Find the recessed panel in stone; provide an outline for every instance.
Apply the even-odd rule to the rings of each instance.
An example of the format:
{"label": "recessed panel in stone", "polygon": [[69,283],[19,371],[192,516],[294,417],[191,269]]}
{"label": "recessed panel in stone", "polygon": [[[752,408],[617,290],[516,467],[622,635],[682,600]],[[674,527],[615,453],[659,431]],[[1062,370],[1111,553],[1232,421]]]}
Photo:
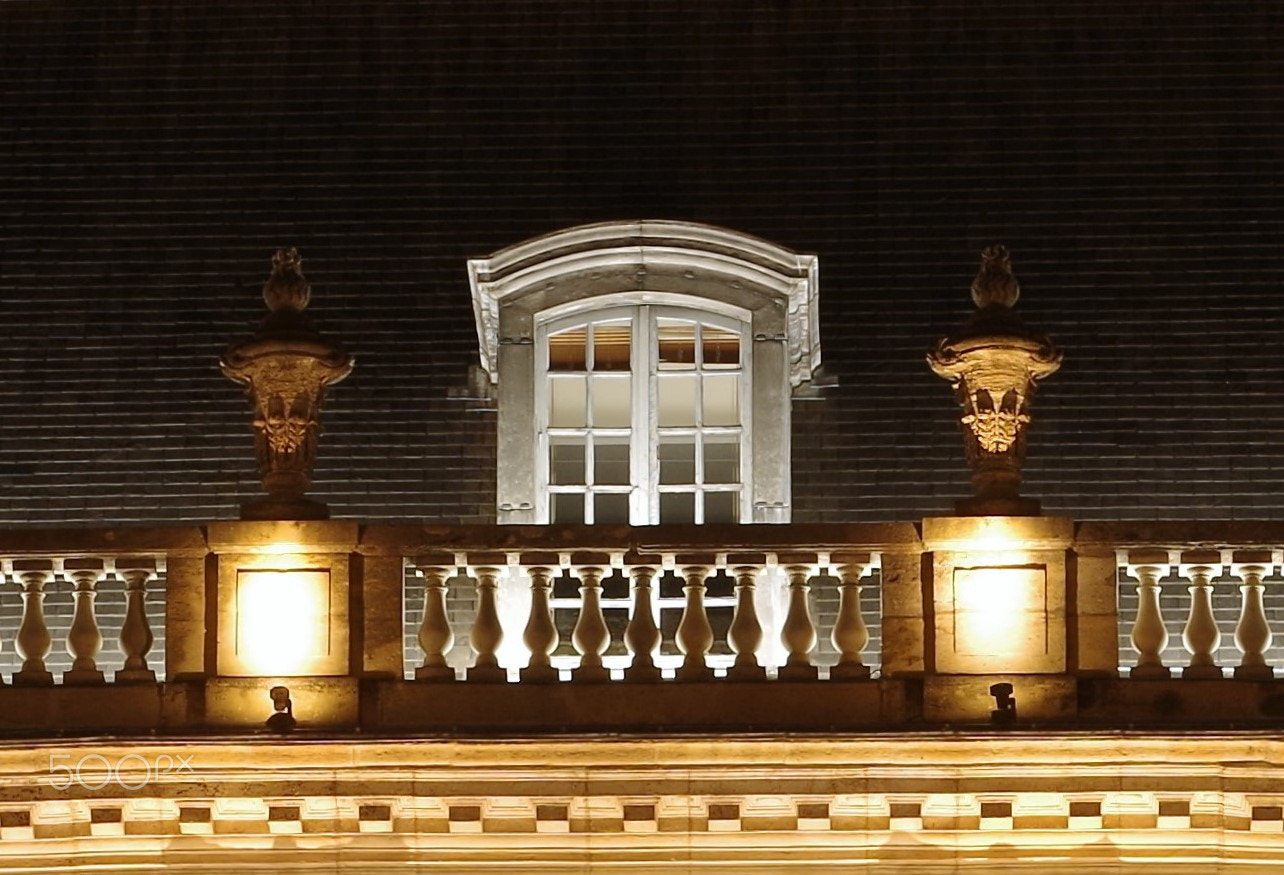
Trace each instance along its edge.
{"label": "recessed panel in stone", "polygon": [[955,568],[953,578],[954,625],[954,652],[960,655],[991,657],[1018,657],[1048,654],[1048,601],[1046,568],[1042,566]]}

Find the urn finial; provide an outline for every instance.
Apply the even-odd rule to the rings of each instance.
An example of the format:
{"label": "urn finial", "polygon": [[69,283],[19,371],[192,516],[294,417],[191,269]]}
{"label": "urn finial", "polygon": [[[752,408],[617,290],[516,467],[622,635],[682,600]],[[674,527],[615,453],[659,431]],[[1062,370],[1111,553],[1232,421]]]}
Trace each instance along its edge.
{"label": "urn finial", "polygon": [[278,249],[271,258],[272,271],[263,288],[263,298],[269,309],[274,313],[283,310],[302,311],[308,306],[311,290],[302,272],[302,259],[297,249],[292,247],[288,249]]}
{"label": "urn finial", "polygon": [[1000,244],[995,244],[983,250],[981,256],[981,266],[971,286],[972,299],[977,308],[982,310],[994,307],[1009,309],[1015,306],[1020,296],[1020,286],[1012,271],[1010,258],[1007,248]]}
{"label": "urn finial", "polygon": [[329,516],[326,504],[305,497],[314,463],[320,426],[319,417],[327,387],[344,379],[351,371],[354,362],[338,343],[323,338],[315,332],[302,312],[309,302],[311,290],[301,271],[301,258],[294,248],[277,251],[272,259],[272,272],[263,289],[263,298],[270,311],[253,338],[230,347],[220,362],[224,375],[245,386],[253,407],[256,451],[266,497],[241,505],[243,519],[323,519]]}
{"label": "urn finial", "polygon": [[1008,252],[1002,245],[994,245],[983,251],[981,268],[970,290],[978,310],[961,331],[941,339],[926,360],[937,376],[950,380],[962,410],[959,421],[972,474],[974,496],[957,503],[957,512],[969,515],[1038,515],[1039,501],[1018,495],[1026,449],[1026,432],[1031,421],[1030,404],[1037,382],[1059,369],[1062,355],[1047,336],[1028,329],[1011,309],[1019,297],[1020,287],[1012,273]]}

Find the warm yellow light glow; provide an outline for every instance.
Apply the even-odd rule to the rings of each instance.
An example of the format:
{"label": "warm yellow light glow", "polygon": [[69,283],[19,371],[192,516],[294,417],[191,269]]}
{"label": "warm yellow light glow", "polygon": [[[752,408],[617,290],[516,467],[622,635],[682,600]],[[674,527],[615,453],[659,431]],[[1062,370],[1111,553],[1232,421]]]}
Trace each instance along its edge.
{"label": "warm yellow light glow", "polygon": [[262,675],[285,675],[309,673],[309,665],[329,653],[329,575],[326,571],[307,570],[241,571],[237,578],[236,607],[236,652],[249,670]]}
{"label": "warm yellow light glow", "polygon": [[297,554],[304,551],[304,546],[296,542],[280,541],[269,542],[264,548],[263,552],[273,555],[282,555]]}
{"label": "warm yellow light glow", "polygon": [[1046,606],[1046,576],[1040,568],[994,568],[956,569],[954,583],[956,652],[982,656],[1019,656],[1045,652],[1047,629]]}
{"label": "warm yellow light glow", "polygon": [[1017,528],[1020,523],[1011,517],[1001,516],[988,516],[977,519],[975,533],[969,538],[968,549],[979,551],[1000,551],[1012,549],[1013,545],[1020,540]]}

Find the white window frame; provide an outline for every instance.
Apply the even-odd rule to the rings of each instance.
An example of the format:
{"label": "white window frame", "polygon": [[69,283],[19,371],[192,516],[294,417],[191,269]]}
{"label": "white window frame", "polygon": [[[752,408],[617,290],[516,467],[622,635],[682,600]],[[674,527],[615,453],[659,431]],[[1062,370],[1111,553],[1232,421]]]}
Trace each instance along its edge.
{"label": "white window frame", "polygon": [[[536,323],[535,352],[536,357],[535,402],[537,441],[536,456],[537,496],[542,507],[537,508],[537,522],[550,522],[553,492],[588,492],[551,484],[550,467],[548,337],[552,334],[587,323],[629,320],[631,327],[630,356],[631,395],[629,516],[631,525],[655,525],[660,519],[660,494],[666,492],[694,492],[697,523],[703,522],[703,493],[736,491],[739,495],[737,522],[752,522],[752,349],[749,312],[737,307],[708,308],[700,299],[671,295],[624,294],[597,299],[600,308],[589,310],[575,307],[569,313],[556,310],[540,314]],[[653,330],[662,317],[697,322],[733,331],[740,336],[739,395],[737,401],[742,421],[737,426],[697,426],[669,430],[690,431],[696,437],[695,488],[661,485],[658,456],[660,437],[657,396],[658,349]],[[737,434],[739,480],[734,484],[703,484],[703,436],[709,434]],[[589,433],[589,427],[558,431]],[[647,303],[633,303],[644,296],[652,300]],[[586,473],[591,464],[586,457]]]}
{"label": "white window frame", "polygon": [[741,495],[751,511],[741,517],[756,523],[786,523],[790,517],[790,392],[806,392],[821,363],[818,323],[818,260],[738,232],[689,222],[641,221],[579,226],[524,242],[468,263],[483,368],[494,388],[497,408],[497,518],[500,523],[546,523],[548,503],[540,495],[538,422],[536,340],[537,326],[550,319],[622,303],[672,305],[713,313],[747,315],[750,370],[746,370],[752,393],[741,422],[750,435],[741,477],[747,485]]}

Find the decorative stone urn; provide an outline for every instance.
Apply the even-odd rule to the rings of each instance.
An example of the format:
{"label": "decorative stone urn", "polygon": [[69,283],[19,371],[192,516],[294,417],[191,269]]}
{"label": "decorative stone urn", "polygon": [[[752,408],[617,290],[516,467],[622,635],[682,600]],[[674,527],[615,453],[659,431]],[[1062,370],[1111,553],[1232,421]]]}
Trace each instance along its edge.
{"label": "decorative stone urn", "polygon": [[253,405],[256,452],[266,496],[241,505],[242,519],[265,520],[327,519],[329,514],[325,504],[305,497],[315,460],[320,412],[326,388],[349,375],[354,361],[339,345],[316,334],[304,312],[310,300],[310,288],[301,271],[301,258],[296,249],[278,250],[272,258],[272,272],[263,289],[263,297],[270,311],[253,337],[229,348],[219,363],[225,376],[244,385]]}
{"label": "decorative stone urn", "polygon": [[973,496],[955,503],[960,515],[1038,515],[1041,509],[1038,500],[1020,497],[1021,469],[1026,453],[1026,433],[1031,420],[1029,405],[1038,381],[1058,370],[1063,356],[1049,338],[1026,327],[1012,309],[1019,297],[1020,287],[1012,273],[1008,251],[998,244],[983,251],[980,270],[970,289],[977,310],[959,332],[941,339],[926,360],[937,376],[950,380],[961,409],[960,423],[967,458],[972,470]]}

